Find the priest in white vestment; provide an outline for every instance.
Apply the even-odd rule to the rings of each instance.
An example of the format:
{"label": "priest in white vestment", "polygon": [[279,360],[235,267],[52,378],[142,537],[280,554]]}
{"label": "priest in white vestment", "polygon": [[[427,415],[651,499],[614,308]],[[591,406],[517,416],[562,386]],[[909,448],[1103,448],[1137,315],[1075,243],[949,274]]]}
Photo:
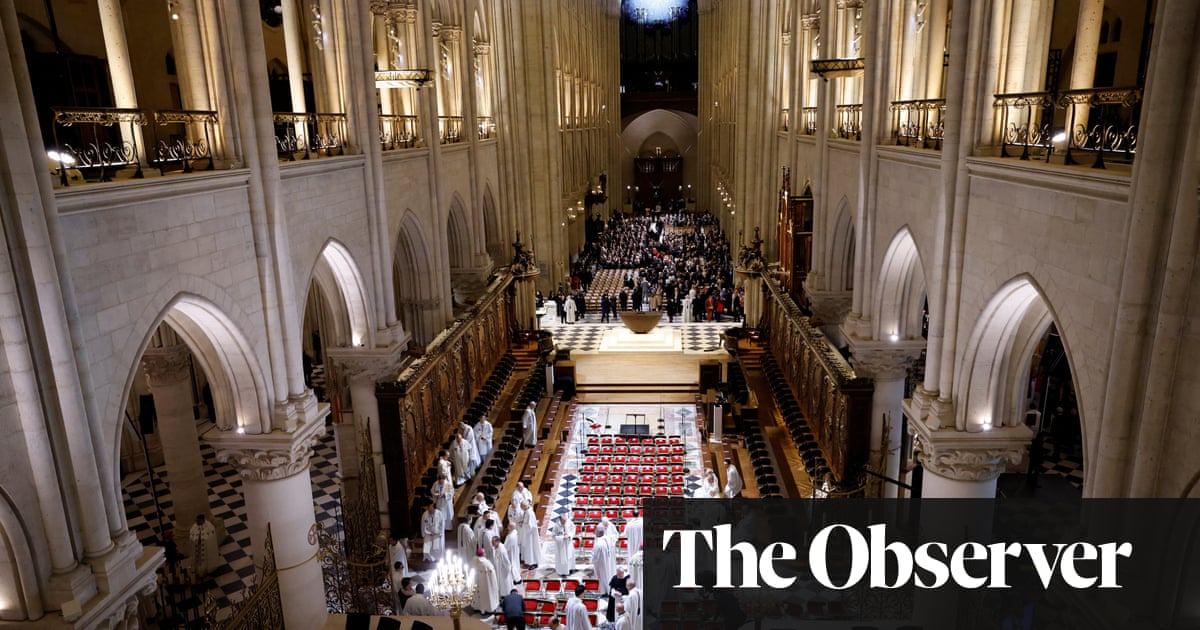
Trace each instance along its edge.
{"label": "priest in white vestment", "polygon": [[459,486],[465,483],[470,475],[470,462],[469,455],[465,442],[460,434],[456,434],[454,441],[451,447],[451,461],[453,465],[455,486]]}
{"label": "priest in white vestment", "polygon": [[481,460],[485,461],[492,452],[494,428],[485,415],[477,424],[474,428],[476,436],[477,446]]}
{"label": "priest in white vestment", "polygon": [[575,323],[577,314],[577,308],[573,297],[568,297],[564,302],[564,309],[566,316],[566,320],[569,325]]}
{"label": "priest in white vestment", "polygon": [[534,402],[530,402],[522,417],[523,441],[525,447],[532,447],[536,446],[537,438],[537,424],[536,407]]}
{"label": "priest in white vestment", "polygon": [[453,526],[453,511],[454,487],[447,478],[440,476],[431,489],[431,493],[438,511],[442,514],[442,520],[445,530],[449,531]]}
{"label": "priest in white vestment", "polygon": [[627,540],[627,548],[629,553],[632,554],[641,549],[643,538],[643,523],[640,510],[637,515],[626,522],[624,533]]}
{"label": "priest in white vestment", "polygon": [[489,557],[493,563],[496,571],[498,585],[501,590],[505,588],[511,588],[514,584],[507,549],[499,537],[496,535],[485,549],[486,552],[490,547],[490,553]]}
{"label": "priest in white vestment", "polygon": [[437,560],[441,557],[444,547],[445,525],[444,527],[442,512],[435,508],[434,504],[429,504],[421,519],[421,531],[423,539],[423,553],[427,561]]}
{"label": "priest in white vestment", "polygon": [[418,584],[415,588],[415,592],[413,596],[409,598],[405,605],[403,613],[406,616],[449,616],[449,612],[433,606],[428,600],[425,595],[425,584]]}
{"label": "priest in white vestment", "polygon": [[541,543],[539,533],[540,528],[535,511],[530,503],[523,503],[519,523],[521,554],[523,563],[530,567],[535,568],[541,564]]}
{"label": "priest in white vestment", "polygon": [[555,559],[555,568],[560,577],[565,577],[575,569],[575,559],[574,538],[576,531],[575,525],[569,513],[559,516],[553,530],[556,550]]}
{"label": "priest in white vestment", "polygon": [[631,627],[636,630],[641,630],[644,618],[642,604],[643,595],[639,585],[634,580],[630,580],[626,583],[630,591],[622,600],[625,606],[626,612],[630,619]]}
{"label": "priest in white vestment", "polygon": [[634,552],[629,561],[630,575],[630,581],[636,584],[641,584],[643,580],[644,570],[644,558],[643,549],[639,546],[636,552]]}
{"label": "priest in white vestment", "polygon": [[515,524],[509,523],[508,530],[504,542],[509,561],[510,577],[513,584],[521,583],[521,572],[520,539]]}
{"label": "priest in white vestment", "polygon": [[600,588],[603,595],[608,595],[610,590],[609,583],[615,573],[615,562],[614,553],[606,534],[599,526],[597,528],[592,558],[593,571],[600,584]]}
{"label": "priest in white vestment", "polygon": [[575,593],[568,601],[565,610],[566,618],[566,622],[565,626],[566,630],[593,630],[588,617],[588,611],[581,597],[585,589],[582,585],[576,588]]}
{"label": "priest in white vestment", "polygon": [[457,546],[461,558],[469,558],[474,556],[477,547],[474,532],[468,518],[464,516],[461,520],[456,532]]}
{"label": "priest in white vestment", "polygon": [[496,571],[494,565],[485,557],[483,548],[476,549],[475,565],[476,589],[473,599],[472,607],[481,612],[486,613],[495,609],[500,602],[500,594]]}
{"label": "priest in white vestment", "polygon": [[739,498],[743,487],[743,483],[740,474],[730,458],[725,458],[726,472],[726,486],[724,494],[725,498]]}

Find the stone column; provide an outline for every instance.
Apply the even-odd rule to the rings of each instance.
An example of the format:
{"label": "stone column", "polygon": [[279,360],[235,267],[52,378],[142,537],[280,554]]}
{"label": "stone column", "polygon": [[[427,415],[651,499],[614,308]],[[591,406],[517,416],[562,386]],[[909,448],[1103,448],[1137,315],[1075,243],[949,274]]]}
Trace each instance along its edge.
{"label": "stone column", "polygon": [[294,630],[323,628],[327,617],[322,571],[317,555],[316,527],[309,469],[313,446],[324,432],[324,418],[316,417],[301,425],[292,433],[276,431],[270,434],[243,435],[212,428],[204,436],[214,447],[218,460],[234,465],[243,479],[243,494],[247,509],[247,524],[251,533],[252,553],[257,564],[261,562],[268,524],[271,530],[279,581],[285,626]]}
{"label": "stone column", "polygon": [[[852,364],[858,374],[874,378],[874,388],[872,402],[870,432],[870,454],[868,465],[875,471],[891,479],[899,480],[901,431],[905,380],[908,368],[919,355],[925,344],[923,340],[895,342],[860,341],[851,340]],[[894,484],[876,481],[871,484],[882,483],[882,491],[873,494],[887,498],[896,498],[898,487]]]}
{"label": "stone column", "polygon": [[346,378],[351,398],[352,420],[348,422],[339,417],[333,426],[339,460],[339,473],[343,479],[352,479],[361,476],[359,449],[360,445],[360,431],[366,430],[370,436],[371,452],[379,503],[381,525],[385,528],[391,526],[386,499],[387,495],[386,474],[383,462],[379,404],[375,394],[376,382],[396,376],[406,344],[395,344],[387,348],[370,349],[356,348],[332,348],[327,351],[327,356],[337,372]]}
{"label": "stone column", "polygon": [[922,498],[994,498],[996,494],[996,480],[1008,467],[1022,462],[1033,436],[1031,430],[1023,425],[1012,427],[998,427],[986,433],[969,433],[952,429],[932,429],[922,422],[910,421],[906,427],[916,442],[914,449],[926,473],[923,478]]}
{"label": "stone column", "polygon": [[[208,486],[204,473],[204,464],[197,433],[188,349],[180,344],[167,347],[153,347],[146,349],[141,363],[147,375],[157,417],[157,429],[161,443],[175,515],[175,530],[180,533],[188,531],[198,514],[202,514],[217,528],[217,541],[225,538],[225,523],[214,518],[209,505]],[[181,552],[191,554],[190,541],[185,535],[177,535]]]}
{"label": "stone column", "polygon": [[[1080,0],[1079,5],[1069,85],[1070,90],[1094,88],[1095,67],[1098,53],[1100,31],[1105,0]],[[1089,107],[1085,105],[1075,105],[1075,125],[1086,125]]]}
{"label": "stone column", "polygon": [[[98,8],[114,101],[117,108],[134,109],[138,107],[121,5],[120,0],[98,0]],[[140,177],[142,168],[146,166],[147,150],[140,125],[132,124],[119,124],[120,132],[123,138],[135,145],[138,150],[139,171],[135,177]]]}
{"label": "stone column", "polygon": [[[300,22],[299,10],[297,6],[297,0],[281,0],[282,18],[285,41],[285,52],[290,93],[292,102],[291,111],[296,112],[307,112],[303,82],[303,32]],[[297,136],[307,138],[306,134],[301,136],[302,129],[297,128]]]}
{"label": "stone column", "polygon": [[177,61],[176,65],[179,72],[182,90],[183,107],[187,109],[206,110],[212,109],[207,86],[203,41],[196,4],[196,0],[179,0],[175,5],[175,14],[172,18],[173,27],[172,32]]}

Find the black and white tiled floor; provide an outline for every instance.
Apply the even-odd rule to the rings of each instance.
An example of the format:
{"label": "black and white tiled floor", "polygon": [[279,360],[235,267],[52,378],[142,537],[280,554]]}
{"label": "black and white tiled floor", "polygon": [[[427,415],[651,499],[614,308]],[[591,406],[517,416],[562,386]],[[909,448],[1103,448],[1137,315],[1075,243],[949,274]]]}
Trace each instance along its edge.
{"label": "black and white tiled floor", "polygon": [[1043,474],[1064,476],[1075,488],[1082,489],[1084,478],[1084,468],[1081,454],[1077,451],[1072,449],[1056,449],[1051,437],[1047,436],[1043,445],[1044,456],[1042,464]]}
{"label": "black and white tiled floor", "polygon": [[[572,324],[551,323],[545,318],[542,323],[543,328],[552,331],[556,345],[561,348],[568,348],[582,352],[598,350],[605,330],[624,327],[620,321],[600,323],[598,315],[591,314],[583,321]],[[680,323],[676,317],[676,323],[667,323],[665,316],[660,326],[680,329],[682,337],[684,351],[707,351],[716,350],[721,347],[720,334],[727,329],[741,324],[732,321]]]}
{"label": "black and white tiled floor", "polygon": [[[219,608],[228,608],[234,600],[238,600],[243,587],[253,582],[255,569],[250,553],[250,536],[246,520],[246,506],[241,490],[242,480],[233,467],[218,461],[211,446],[202,441],[201,448],[209,490],[209,500],[213,516],[224,522],[228,536],[219,549],[224,562],[211,572],[208,584]],[[337,461],[333,432],[328,430],[315,446],[310,466],[314,507],[318,524],[328,530],[339,530],[340,494],[341,482],[337,475]],[[143,471],[126,475],[122,483],[122,493],[129,527],[144,544],[159,544],[153,496],[148,472]],[[155,468],[155,484],[165,527],[170,528],[174,515],[165,466]],[[174,535],[181,543],[187,535],[187,524],[181,524]],[[212,425],[200,425],[197,432],[202,432]]]}

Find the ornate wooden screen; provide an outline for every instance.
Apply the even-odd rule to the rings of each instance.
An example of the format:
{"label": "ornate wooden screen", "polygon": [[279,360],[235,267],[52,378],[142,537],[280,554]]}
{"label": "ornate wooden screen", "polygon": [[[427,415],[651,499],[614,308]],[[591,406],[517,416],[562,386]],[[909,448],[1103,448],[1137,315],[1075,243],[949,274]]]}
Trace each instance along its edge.
{"label": "ornate wooden screen", "polygon": [[803,283],[812,265],[813,211],[813,196],[807,185],[800,195],[791,195],[791,172],[785,167],[783,183],[780,191],[777,241],[779,249],[781,279],[787,292],[802,305],[807,301],[803,296]]}
{"label": "ornate wooden screen", "polygon": [[870,410],[874,381],[856,375],[848,363],[808,321],[785,290],[774,282],[766,282],[770,292],[765,297],[763,324],[773,354],[793,391],[840,490],[852,490],[860,486],[869,451]]}
{"label": "ornate wooden screen", "polygon": [[467,317],[455,321],[429,344],[425,355],[408,365],[395,380],[376,384],[376,391],[380,412],[381,445],[386,473],[389,515],[393,529],[408,531],[412,529],[412,504],[422,474],[434,460],[438,451],[460,421],[470,402],[503,355],[508,351],[514,324],[511,300],[511,276],[504,275],[493,284]]}

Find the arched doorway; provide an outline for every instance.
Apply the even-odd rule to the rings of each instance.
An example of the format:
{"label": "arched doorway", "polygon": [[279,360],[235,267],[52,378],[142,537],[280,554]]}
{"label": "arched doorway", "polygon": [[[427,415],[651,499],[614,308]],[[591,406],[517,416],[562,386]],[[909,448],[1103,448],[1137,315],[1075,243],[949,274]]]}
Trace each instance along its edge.
{"label": "arched doorway", "polygon": [[402,219],[394,250],[393,268],[393,287],[398,316],[406,329],[411,331],[413,341],[420,346],[426,346],[440,330],[439,320],[442,316],[441,292],[437,288],[430,263],[431,257],[423,229],[413,213],[409,210]]}

